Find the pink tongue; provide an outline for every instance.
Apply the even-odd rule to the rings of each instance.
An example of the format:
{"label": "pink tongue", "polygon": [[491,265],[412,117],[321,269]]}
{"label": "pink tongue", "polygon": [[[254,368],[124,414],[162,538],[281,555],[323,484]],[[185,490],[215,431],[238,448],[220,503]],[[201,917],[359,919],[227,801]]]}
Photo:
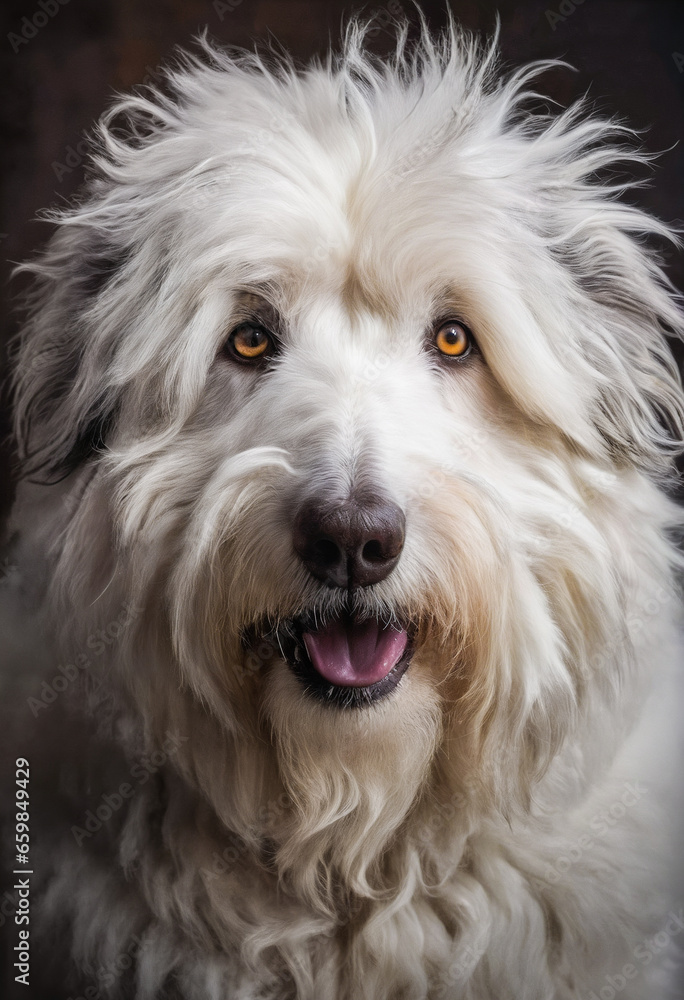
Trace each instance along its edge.
{"label": "pink tongue", "polygon": [[408,639],[407,633],[384,626],[372,619],[357,623],[345,616],[330,622],[316,632],[305,632],[303,638],[307,652],[314,667],[325,679],[334,684],[345,686],[368,686],[384,678],[398,662],[406,647]]}

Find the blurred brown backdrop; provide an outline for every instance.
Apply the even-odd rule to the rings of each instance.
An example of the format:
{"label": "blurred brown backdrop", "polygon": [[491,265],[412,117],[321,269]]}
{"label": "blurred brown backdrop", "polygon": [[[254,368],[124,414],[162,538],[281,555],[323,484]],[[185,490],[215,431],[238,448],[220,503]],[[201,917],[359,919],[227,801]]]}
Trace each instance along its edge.
{"label": "blurred brown backdrop", "polygon": [[[176,44],[185,45],[204,27],[221,42],[249,46],[272,35],[302,59],[323,51],[339,38],[343,18],[355,10],[379,16],[371,44],[381,52],[390,46],[389,15],[401,9],[415,20],[413,0],[374,0],[362,6],[338,0],[24,0],[4,0],[0,14],[0,120],[2,188],[0,223],[0,282],[4,303],[0,331],[0,347],[15,329],[10,304],[19,284],[7,285],[12,263],[28,257],[49,235],[49,226],[34,219],[38,209],[68,200],[83,180],[82,135],[107,104],[114,89],[124,89],[153,76]],[[536,58],[563,57],[579,71],[555,70],[544,79],[544,90],[564,105],[587,91],[603,111],[616,113],[638,128],[648,130],[644,141],[649,149],[664,151],[650,187],[633,195],[634,199],[669,222],[684,219],[684,151],[678,142],[684,135],[684,4],[673,0],[451,0],[451,11],[469,28],[490,33],[500,12],[502,49],[505,60],[513,64]],[[11,442],[5,441],[0,450],[0,519],[11,501]],[[437,28],[445,23],[445,3],[422,0],[421,6],[430,23]],[[667,251],[671,278],[684,289],[684,257]],[[9,430],[6,388],[0,409],[0,434],[5,438]]]}

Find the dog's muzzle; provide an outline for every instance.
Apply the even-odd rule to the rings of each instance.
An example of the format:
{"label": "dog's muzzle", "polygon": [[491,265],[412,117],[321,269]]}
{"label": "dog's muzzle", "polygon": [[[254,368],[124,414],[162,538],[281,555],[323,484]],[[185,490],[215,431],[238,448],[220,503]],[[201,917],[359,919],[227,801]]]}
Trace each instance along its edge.
{"label": "dog's muzzle", "polygon": [[[295,625],[296,640],[291,646],[288,661],[309,692],[346,706],[367,704],[393,691],[410,662],[411,646],[407,630],[396,623],[386,623],[375,617],[356,616],[352,610],[346,610],[322,621],[315,615],[303,616]],[[389,575],[398,563],[404,545],[405,516],[394,502],[375,496],[353,496],[342,503],[310,498],[298,509],[293,526],[293,543],[296,552],[311,574],[331,588],[341,588],[348,592],[350,609],[354,590],[379,583]]]}

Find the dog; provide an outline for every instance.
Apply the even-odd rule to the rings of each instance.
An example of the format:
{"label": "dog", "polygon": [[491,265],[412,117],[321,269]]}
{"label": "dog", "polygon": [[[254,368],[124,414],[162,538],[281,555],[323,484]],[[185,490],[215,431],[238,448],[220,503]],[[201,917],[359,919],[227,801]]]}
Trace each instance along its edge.
{"label": "dog", "polygon": [[86,189],[76,204],[52,214],[56,231],[43,254],[23,267],[33,285],[15,352],[15,409],[22,475],[12,522],[16,571],[5,612],[35,643],[31,670],[15,671],[25,761],[38,786],[31,804],[32,954],[69,966],[51,979],[84,996],[232,1000],[557,1000],[672,996],[682,918],[676,887],[677,682],[681,511],[672,496],[684,426],[684,396],[666,337],[684,332],[679,300],[646,240],[673,238],[669,228],[620,197],[631,185],[615,178],[615,163],[646,163],[624,126],[597,118],[582,103],[556,115],[541,109],[533,84],[548,63],[503,73],[494,40],[483,45],[452,22],[441,36],[399,25],[395,52],[385,61],[367,51],[367,24],[353,20],[339,54],[299,69],[285,56],[225,52],[206,39],[167,70],[166,83],[120,98],[98,124]]}

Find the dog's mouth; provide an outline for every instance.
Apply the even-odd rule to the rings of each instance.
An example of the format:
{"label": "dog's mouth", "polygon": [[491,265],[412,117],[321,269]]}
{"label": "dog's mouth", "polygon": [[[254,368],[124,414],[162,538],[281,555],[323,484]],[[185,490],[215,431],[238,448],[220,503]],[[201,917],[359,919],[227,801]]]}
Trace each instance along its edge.
{"label": "dog's mouth", "polygon": [[394,691],[409,666],[413,650],[409,630],[395,621],[388,623],[376,616],[360,616],[345,609],[322,620],[314,612],[307,613],[280,625],[270,636],[275,636],[280,652],[309,695],[341,707],[360,707],[374,703]]}

